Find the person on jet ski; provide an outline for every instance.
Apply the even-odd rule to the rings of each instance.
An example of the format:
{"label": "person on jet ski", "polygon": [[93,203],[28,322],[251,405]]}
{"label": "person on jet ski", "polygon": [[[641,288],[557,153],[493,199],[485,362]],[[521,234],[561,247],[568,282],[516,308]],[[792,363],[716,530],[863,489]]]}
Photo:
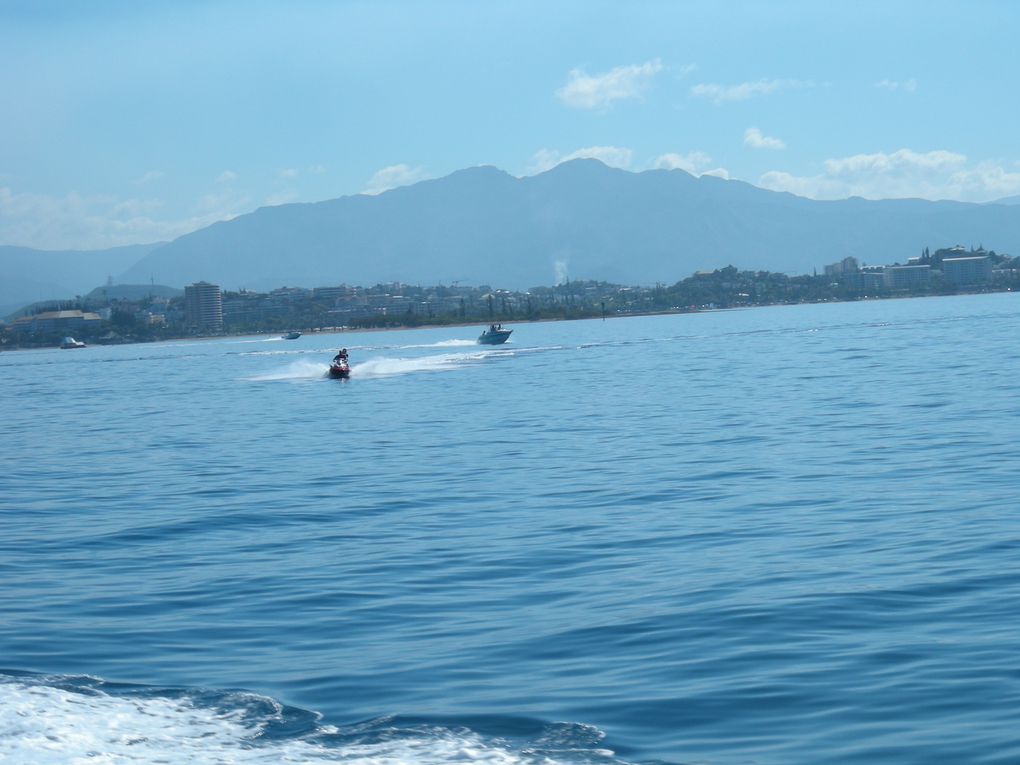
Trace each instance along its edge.
{"label": "person on jet ski", "polygon": [[342,348],[333,359],[333,363],[335,364],[348,363],[348,352],[346,348]]}

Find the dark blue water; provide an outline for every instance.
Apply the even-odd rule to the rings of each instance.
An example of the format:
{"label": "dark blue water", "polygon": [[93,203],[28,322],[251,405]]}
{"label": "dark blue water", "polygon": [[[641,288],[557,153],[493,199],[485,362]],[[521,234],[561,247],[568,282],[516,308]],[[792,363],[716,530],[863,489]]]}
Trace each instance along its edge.
{"label": "dark blue water", "polygon": [[[1000,294],[517,326],[507,347],[475,347],[477,327],[303,337],[297,341],[251,338],[0,354],[0,760],[21,763],[288,762],[541,763],[1015,763],[1020,761],[1020,297]],[[349,382],[322,379],[329,358],[341,342],[352,350],[353,376]]]}

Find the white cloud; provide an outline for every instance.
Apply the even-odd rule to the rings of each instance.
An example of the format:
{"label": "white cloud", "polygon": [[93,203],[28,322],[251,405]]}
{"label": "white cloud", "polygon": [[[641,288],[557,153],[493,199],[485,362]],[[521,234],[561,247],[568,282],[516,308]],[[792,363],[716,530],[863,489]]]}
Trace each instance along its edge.
{"label": "white cloud", "polygon": [[233,217],[248,207],[249,199],[242,195],[225,195],[204,197],[196,201],[190,214],[179,217],[156,217],[167,208],[163,200],[132,198],[124,199],[109,195],[83,196],[73,192],[60,196],[15,191],[8,187],[0,187],[0,241],[46,249],[96,249],[131,244],[169,240],[219,221]]}
{"label": "white cloud", "polygon": [[961,189],[961,197],[971,197],[980,201],[990,201],[1005,196],[1011,196],[1020,193],[1020,172],[1011,172],[992,161],[982,161],[972,168],[962,169],[952,174],[950,178],[951,183]]}
{"label": "white cloud", "polygon": [[314,175],[323,174],[327,172],[326,167],[322,165],[312,165],[307,168],[307,172]]}
{"label": "white cloud", "polygon": [[131,182],[135,185],[144,185],[158,180],[164,177],[164,173],[162,171],[154,170],[150,170]]}
{"label": "white cloud", "polygon": [[547,171],[558,164],[561,160],[561,154],[557,151],[543,148],[535,152],[531,157],[526,175],[531,175]]}
{"label": "white cloud", "polygon": [[563,162],[580,158],[589,158],[596,159],[611,167],[626,169],[630,167],[632,159],[632,150],[628,148],[609,146],[593,146],[579,149],[569,154],[561,160]]}
{"label": "white cloud", "polygon": [[695,63],[689,63],[679,67],[675,70],[678,79],[684,77],[697,71],[700,67]]}
{"label": "white cloud", "polygon": [[755,149],[781,150],[786,148],[785,143],[780,139],[763,135],[761,131],[755,127],[751,127],[746,130],[744,136],[744,144]]}
{"label": "white cloud", "polygon": [[372,195],[378,194],[396,187],[408,185],[424,179],[424,170],[420,167],[413,168],[406,164],[398,164],[383,168],[375,173],[371,178],[362,193]]}
{"label": "white cloud", "polygon": [[727,169],[721,167],[708,170],[702,173],[702,175],[712,176],[721,178],[727,180],[731,179]]}
{"label": "white cloud", "polygon": [[657,59],[638,65],[631,65],[616,67],[605,73],[597,75],[589,75],[579,68],[569,71],[567,84],[556,91],[556,95],[567,105],[574,108],[587,109],[605,108],[615,101],[638,97],[648,89],[655,74],[663,68],[661,62]]}
{"label": "white cloud", "polygon": [[653,161],[652,166],[656,169],[681,169],[693,175],[699,175],[711,164],[711,157],[703,152],[693,151],[683,155],[676,153],[669,153],[661,155]]}
{"label": "white cloud", "polygon": [[880,152],[872,154],[859,154],[844,158],[828,160],[824,163],[827,175],[838,177],[855,177],[873,175],[907,174],[913,172],[924,172],[953,170],[964,166],[967,160],[965,155],[943,150],[918,153],[905,148],[889,154]]}
{"label": "white cloud", "polygon": [[690,92],[692,96],[709,99],[718,104],[725,102],[741,101],[746,100],[754,96],[766,95],[786,90],[807,88],[815,86],[813,82],[793,79],[776,79],[770,80],[763,79],[727,86],[711,83],[703,83],[693,86]]}
{"label": "white cloud", "polygon": [[230,170],[225,170],[216,178],[217,182],[222,183],[228,183],[233,181],[237,179],[237,174]]}
{"label": "white cloud", "polygon": [[823,171],[817,175],[799,176],[777,170],[764,173],[759,182],[761,186],[775,190],[787,191],[807,197],[832,199],[859,196],[872,199],[917,197],[928,199],[953,199],[965,201],[985,201],[1020,193],[1020,172],[1004,169],[999,163],[987,160],[972,164],[965,155],[943,150],[920,153],[906,148],[890,153],[860,154],[842,158],[830,159],[823,163]]}
{"label": "white cloud", "polygon": [[278,177],[284,179],[291,179],[296,178],[299,174],[298,169],[294,168],[283,168],[278,171]]}
{"label": "white cloud", "polygon": [[298,197],[298,193],[294,190],[290,189],[271,194],[264,199],[263,206],[276,206],[286,204],[297,201]]}
{"label": "white cloud", "polygon": [[881,80],[875,83],[875,87],[892,91],[901,90],[909,92],[914,92],[917,88],[917,81],[912,78],[902,81],[897,81],[886,79]]}
{"label": "white cloud", "polygon": [[593,146],[576,150],[566,155],[561,155],[557,150],[541,149],[532,156],[527,174],[535,174],[547,171],[557,165],[574,159],[585,158],[596,159],[611,167],[626,169],[631,165],[633,153],[629,148],[610,146]]}
{"label": "white cloud", "polygon": [[652,168],[669,170],[678,169],[683,170],[695,176],[709,175],[729,179],[729,173],[725,168],[719,167],[709,169],[712,162],[711,157],[702,151],[693,151],[684,155],[673,153],[662,154],[652,162]]}

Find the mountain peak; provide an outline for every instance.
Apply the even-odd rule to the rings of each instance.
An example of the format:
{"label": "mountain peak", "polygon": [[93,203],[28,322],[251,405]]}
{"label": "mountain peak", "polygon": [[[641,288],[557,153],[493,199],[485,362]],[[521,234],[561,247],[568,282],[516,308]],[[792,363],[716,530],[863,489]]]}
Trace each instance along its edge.
{"label": "mountain peak", "polygon": [[628,172],[591,158],[577,158],[534,176],[519,179],[491,165],[476,166],[377,196],[346,197],[314,205],[273,208],[272,216],[260,211],[200,230],[159,248],[120,277],[123,282],[144,283],[152,278],[175,287],[200,280],[267,290],[285,284],[309,287],[387,282],[430,283],[453,281],[524,289],[553,282],[565,266],[573,279],[596,279],[622,284],[672,283],[694,272],[730,263],[739,268],[803,274],[847,256],[893,262],[921,246],[960,241],[994,242],[996,251],[1020,251],[1020,218],[1006,205],[961,205],[957,215],[946,216],[938,204],[845,201],[819,202],[719,178],[660,171]]}
{"label": "mountain peak", "polygon": [[597,175],[624,173],[629,173],[619,168],[613,167],[596,158],[588,157],[579,157],[562,162],[541,174],[546,175],[553,175],[584,176],[593,177]]}

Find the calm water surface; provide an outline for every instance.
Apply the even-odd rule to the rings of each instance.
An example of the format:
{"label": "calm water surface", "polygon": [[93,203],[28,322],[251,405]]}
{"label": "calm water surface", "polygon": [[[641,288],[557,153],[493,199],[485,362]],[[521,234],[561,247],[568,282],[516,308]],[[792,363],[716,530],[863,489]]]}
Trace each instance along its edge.
{"label": "calm water surface", "polygon": [[[0,761],[35,763],[275,762],[554,763],[1015,763],[1020,761],[1020,460],[1020,299],[1014,293],[515,326],[511,344],[489,349],[472,344],[480,327],[278,338],[238,338],[0,354]],[[353,376],[347,383],[322,378],[339,343],[351,349]]]}

